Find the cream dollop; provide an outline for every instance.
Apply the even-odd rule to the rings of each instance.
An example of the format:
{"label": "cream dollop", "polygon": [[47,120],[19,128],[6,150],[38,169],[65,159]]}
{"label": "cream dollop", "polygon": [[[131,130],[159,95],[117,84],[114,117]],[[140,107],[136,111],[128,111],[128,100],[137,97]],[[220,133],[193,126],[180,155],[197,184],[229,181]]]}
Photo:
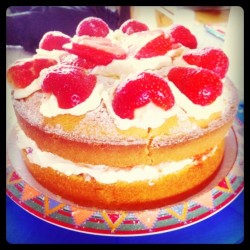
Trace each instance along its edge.
{"label": "cream dollop", "polygon": [[121,60],[114,60],[109,64],[105,66],[97,66],[93,69],[91,73],[94,74],[112,77],[117,77],[121,79],[127,78],[129,75],[138,74],[141,72],[149,70],[155,70],[159,69],[163,67],[171,66],[172,62],[172,60],[168,54],[164,54],[166,55],[151,58],[147,58],[141,59],[139,60],[133,57],[128,57],[127,59]]}
{"label": "cream dollop", "polygon": [[52,117],[56,116],[60,114],[69,114],[77,116],[82,115],[90,111],[95,109],[99,106],[101,102],[101,98],[103,90],[103,85],[99,84],[96,85],[94,89],[90,96],[83,102],[73,107],[74,108],[64,109],[59,107],[58,104],[56,97],[54,95],[50,95],[49,99],[45,99],[42,103],[40,107],[40,111],[44,116],[48,117]]}
{"label": "cream dollop", "polygon": [[228,100],[230,95],[229,90],[228,92],[227,88],[223,88],[223,91],[221,95],[212,103],[208,105],[204,106],[199,105],[195,104],[185,95],[170,81],[168,79],[169,86],[175,98],[176,103],[181,109],[185,111],[186,115],[190,117],[193,117],[198,120],[201,119],[207,119],[211,116],[210,115],[214,113],[223,111],[226,107],[226,100]]}
{"label": "cream dollop", "polygon": [[16,99],[20,99],[28,97],[28,96],[37,91],[41,89],[39,78],[36,79],[31,82],[31,84],[24,88],[16,89],[15,90],[13,94],[14,98]]}
{"label": "cream dollop", "polygon": [[122,130],[126,130],[132,127],[135,127],[145,129],[152,128],[156,128],[160,126],[169,118],[173,116],[177,115],[182,111],[175,105],[170,109],[166,111],[151,102],[144,106],[135,110],[134,115],[134,119],[123,119],[116,115],[112,107],[112,103],[110,101],[109,97],[105,96],[104,97],[104,103],[105,103],[108,110],[108,111],[114,119],[114,122],[118,128]]}

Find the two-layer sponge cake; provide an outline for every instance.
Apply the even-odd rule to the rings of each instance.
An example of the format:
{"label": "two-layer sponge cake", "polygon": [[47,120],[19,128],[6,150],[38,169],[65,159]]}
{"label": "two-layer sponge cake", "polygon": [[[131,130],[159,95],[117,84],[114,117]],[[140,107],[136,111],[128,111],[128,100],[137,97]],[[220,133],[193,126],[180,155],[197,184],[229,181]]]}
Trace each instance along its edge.
{"label": "two-layer sponge cake", "polygon": [[151,30],[144,24],[134,20],[128,20],[117,30],[111,30],[105,22],[98,18],[90,17],[79,23],[74,38],[57,31],[47,32],[41,40],[37,52],[33,57],[15,62],[7,71],[8,82],[13,87],[12,96],[14,108],[18,122],[17,141],[28,169],[35,179],[47,189],[65,199],[82,206],[110,209],[134,210],[156,208],[182,200],[204,188],[215,176],[219,169],[224,153],[224,140],[231,126],[235,116],[238,102],[236,89],[226,76],[229,63],[227,57],[221,49],[210,47],[198,48],[196,38],[188,29],[181,25],[177,25],[162,29]]}

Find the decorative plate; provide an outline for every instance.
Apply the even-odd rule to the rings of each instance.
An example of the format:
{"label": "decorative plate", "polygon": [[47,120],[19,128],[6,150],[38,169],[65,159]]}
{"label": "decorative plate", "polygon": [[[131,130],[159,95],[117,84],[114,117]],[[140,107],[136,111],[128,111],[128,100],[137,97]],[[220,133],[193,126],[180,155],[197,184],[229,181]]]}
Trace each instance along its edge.
{"label": "decorative plate", "polygon": [[86,233],[104,235],[121,235],[126,236],[152,234],[180,229],[202,221],[218,212],[229,204],[240,194],[244,187],[244,156],[243,147],[244,143],[243,128],[242,122],[237,118],[227,137],[224,159],[220,170],[215,180],[199,193],[179,203],[157,209],[141,211],[114,211],[89,209],[77,206],[60,200],[54,195],[50,193],[36,183],[28,173],[23,173],[20,169],[25,169],[22,161],[13,142],[15,137],[12,133],[8,142],[6,193],[15,203],[33,215],[52,224],[68,229]]}

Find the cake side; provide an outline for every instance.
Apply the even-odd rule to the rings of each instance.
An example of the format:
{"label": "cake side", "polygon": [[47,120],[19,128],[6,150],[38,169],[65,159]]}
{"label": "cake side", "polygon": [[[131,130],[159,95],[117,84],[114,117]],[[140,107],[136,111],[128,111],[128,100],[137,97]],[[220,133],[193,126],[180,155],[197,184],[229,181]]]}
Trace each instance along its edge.
{"label": "cake side", "polygon": [[[37,164],[31,163],[27,157],[27,152],[23,151],[24,160],[29,170],[36,180],[52,192],[79,205],[86,207],[96,207],[114,210],[118,209],[127,210],[137,210],[157,208],[180,201],[196,193],[206,186],[215,176],[223,156],[224,149],[223,142],[217,147],[215,152],[207,157],[205,153],[202,161],[202,155],[197,155],[193,158],[196,159],[192,164],[188,164],[182,169],[171,174],[162,175],[158,178],[154,178],[130,182],[126,181],[117,181],[108,184],[98,181],[89,174],[66,175],[61,172],[49,167],[41,167]],[[105,171],[113,171],[110,167]],[[95,194],[95,198],[93,200],[93,194]]]}

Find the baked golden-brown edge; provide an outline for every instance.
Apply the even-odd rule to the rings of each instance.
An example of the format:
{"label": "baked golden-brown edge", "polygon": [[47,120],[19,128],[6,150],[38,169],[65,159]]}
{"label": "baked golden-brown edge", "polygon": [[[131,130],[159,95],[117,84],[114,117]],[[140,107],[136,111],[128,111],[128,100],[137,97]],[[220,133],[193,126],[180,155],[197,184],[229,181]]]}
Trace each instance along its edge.
{"label": "baked golden-brown edge", "polygon": [[122,181],[118,181],[112,184],[100,183],[93,178],[89,179],[89,175],[85,180],[85,175],[74,175],[68,176],[55,170],[50,167],[44,168],[32,163],[28,160],[26,150],[22,151],[25,163],[33,177],[42,185],[52,192],[76,204],[87,207],[91,207],[107,209],[138,210],[160,207],[177,202],[190,196],[198,192],[208,184],[215,176],[220,166],[224,151],[224,139],[218,146],[214,154],[208,156],[205,160],[201,160],[202,155],[196,155],[195,159],[198,159],[198,164],[191,165],[186,167],[182,170],[176,172],[150,181],[154,185],[150,185],[148,180],[129,183]]}

